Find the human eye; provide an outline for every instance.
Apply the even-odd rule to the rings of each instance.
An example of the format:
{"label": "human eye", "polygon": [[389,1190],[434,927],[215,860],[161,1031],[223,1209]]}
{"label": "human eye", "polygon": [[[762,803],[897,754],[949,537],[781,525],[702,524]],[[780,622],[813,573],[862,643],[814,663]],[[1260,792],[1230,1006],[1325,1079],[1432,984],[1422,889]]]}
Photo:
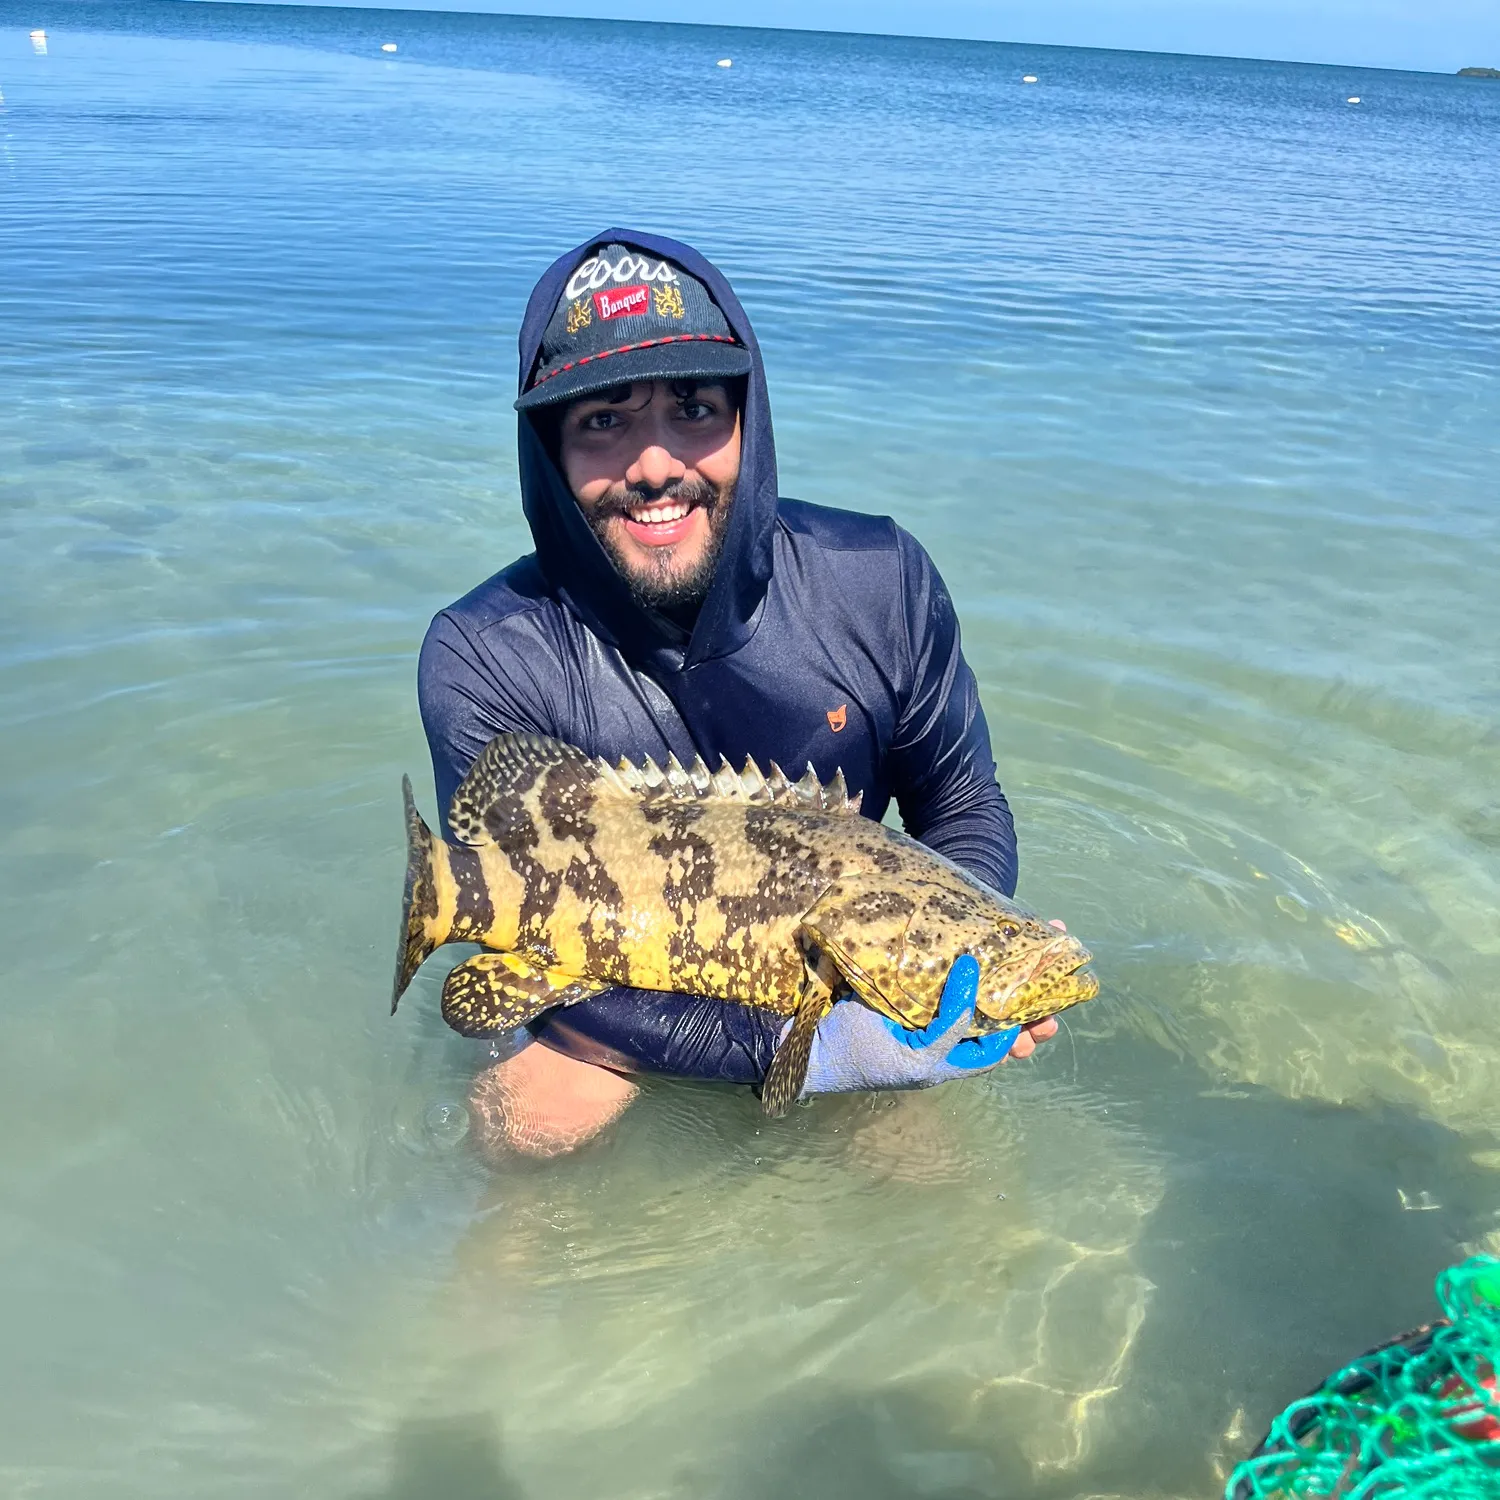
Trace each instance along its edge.
{"label": "human eye", "polygon": [[679,403],[679,413],[686,421],[696,423],[710,420],[718,414],[716,406],[709,400],[695,396],[686,399]]}
{"label": "human eye", "polygon": [[623,420],[618,412],[605,408],[584,414],[580,419],[580,426],[583,430],[591,432],[603,432],[612,430],[621,425]]}

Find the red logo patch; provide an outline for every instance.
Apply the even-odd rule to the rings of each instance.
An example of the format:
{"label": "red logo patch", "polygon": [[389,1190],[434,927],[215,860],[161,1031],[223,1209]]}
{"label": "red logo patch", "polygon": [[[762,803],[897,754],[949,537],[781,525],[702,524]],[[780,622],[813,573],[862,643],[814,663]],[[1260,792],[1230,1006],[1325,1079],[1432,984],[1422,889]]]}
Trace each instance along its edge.
{"label": "red logo patch", "polygon": [[838,708],[826,712],[826,717],[831,730],[835,733],[841,732],[845,728],[847,721],[847,704],[841,704]]}
{"label": "red logo patch", "polygon": [[620,316],[640,314],[649,311],[649,288],[643,284],[615,290],[605,290],[594,293],[593,300],[597,313],[602,320],[607,320]]}

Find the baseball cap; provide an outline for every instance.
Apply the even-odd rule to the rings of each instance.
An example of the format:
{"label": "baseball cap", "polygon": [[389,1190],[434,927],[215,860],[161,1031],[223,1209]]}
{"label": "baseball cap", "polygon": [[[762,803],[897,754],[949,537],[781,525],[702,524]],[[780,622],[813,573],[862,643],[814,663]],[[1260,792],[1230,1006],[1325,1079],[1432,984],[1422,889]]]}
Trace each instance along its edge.
{"label": "baseball cap", "polygon": [[705,285],[669,260],[656,258],[618,243],[595,250],[573,270],[544,332],[535,369],[515,406],[519,411],[564,402],[638,380],[722,379],[749,373],[752,356],[736,337]]}

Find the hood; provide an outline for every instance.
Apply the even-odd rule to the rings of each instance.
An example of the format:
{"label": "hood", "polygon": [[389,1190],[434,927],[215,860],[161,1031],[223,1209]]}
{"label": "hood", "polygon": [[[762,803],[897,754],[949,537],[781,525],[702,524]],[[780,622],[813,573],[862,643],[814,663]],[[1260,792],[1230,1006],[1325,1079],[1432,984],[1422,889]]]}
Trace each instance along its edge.
{"label": "hood", "polygon": [[771,574],[778,489],[773,433],[761,354],[748,318],[724,276],[690,246],[659,236],[611,227],[555,260],[531,293],[519,336],[519,394],[536,362],[544,330],[572,270],[599,247],[616,242],[675,262],[705,284],[751,358],[742,422],[741,468],[719,565],[685,651],[679,634],[652,612],[641,608],[590,528],[556,464],[552,461],[526,412],[518,413],[518,449],[521,495],[539,563],[554,593],[591,631],[619,648],[634,664],[673,672],[737,650],[752,634]]}

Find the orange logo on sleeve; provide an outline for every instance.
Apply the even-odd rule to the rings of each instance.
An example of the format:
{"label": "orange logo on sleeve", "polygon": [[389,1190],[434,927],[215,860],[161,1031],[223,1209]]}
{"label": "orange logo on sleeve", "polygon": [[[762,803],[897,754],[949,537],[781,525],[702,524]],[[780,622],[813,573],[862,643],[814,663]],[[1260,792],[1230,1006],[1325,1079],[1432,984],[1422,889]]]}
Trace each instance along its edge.
{"label": "orange logo on sleeve", "polygon": [[830,728],[835,734],[841,731],[846,727],[847,719],[847,704],[841,704],[835,709],[827,711],[826,716]]}

